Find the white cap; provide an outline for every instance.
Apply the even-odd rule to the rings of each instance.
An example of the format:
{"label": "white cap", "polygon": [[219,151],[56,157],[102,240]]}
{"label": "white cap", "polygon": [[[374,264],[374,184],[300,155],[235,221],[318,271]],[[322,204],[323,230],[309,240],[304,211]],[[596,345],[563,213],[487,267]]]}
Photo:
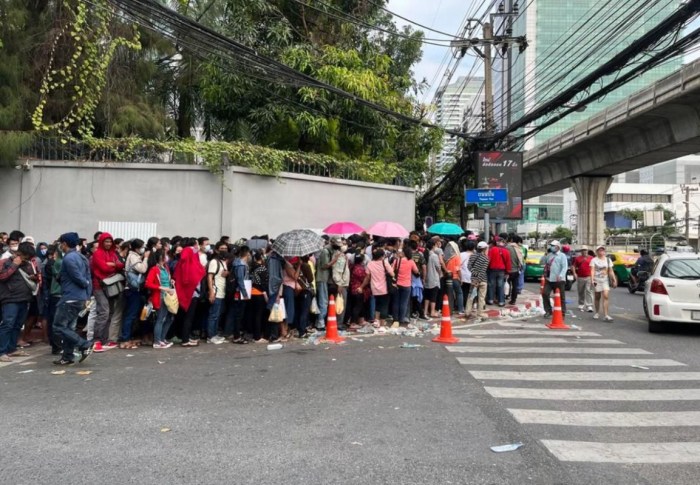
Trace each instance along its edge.
{"label": "white cap", "polygon": [[23,243],[28,243],[35,244],[35,241],[33,237],[31,236],[26,236],[20,241]]}
{"label": "white cap", "polygon": [[486,242],[482,241],[480,241],[477,245],[477,249],[483,249],[488,248],[488,244]]}
{"label": "white cap", "polygon": [[550,242],[550,245],[561,247],[561,245],[560,241],[556,240],[554,240]]}
{"label": "white cap", "polygon": [[606,249],[604,245],[599,245],[596,247],[596,251],[600,250],[601,249],[605,250]]}

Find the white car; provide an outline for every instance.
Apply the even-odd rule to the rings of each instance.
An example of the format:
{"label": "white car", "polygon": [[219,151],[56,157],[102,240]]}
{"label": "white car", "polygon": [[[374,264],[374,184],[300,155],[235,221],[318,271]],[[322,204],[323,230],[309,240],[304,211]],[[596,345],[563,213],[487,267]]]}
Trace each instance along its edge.
{"label": "white car", "polygon": [[644,309],[648,322],[650,332],[659,332],[663,330],[665,323],[679,322],[700,324],[700,255],[688,253],[669,253],[659,257],[646,284],[644,298]]}

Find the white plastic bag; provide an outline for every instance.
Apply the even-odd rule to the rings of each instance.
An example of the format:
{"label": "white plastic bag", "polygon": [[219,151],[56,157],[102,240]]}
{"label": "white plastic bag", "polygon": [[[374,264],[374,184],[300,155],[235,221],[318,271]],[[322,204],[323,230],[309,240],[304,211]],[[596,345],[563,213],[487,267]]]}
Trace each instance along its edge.
{"label": "white plastic bag", "polygon": [[269,322],[274,323],[280,323],[284,321],[286,317],[286,311],[284,301],[285,300],[281,298],[279,302],[274,304],[269,317]]}

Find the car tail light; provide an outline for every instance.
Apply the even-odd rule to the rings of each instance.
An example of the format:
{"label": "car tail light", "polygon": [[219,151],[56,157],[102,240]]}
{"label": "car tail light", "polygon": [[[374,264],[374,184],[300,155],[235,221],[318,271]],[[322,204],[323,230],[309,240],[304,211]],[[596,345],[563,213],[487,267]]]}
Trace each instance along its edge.
{"label": "car tail light", "polygon": [[656,316],[660,316],[660,306],[659,304],[655,304],[653,307],[653,314]]}
{"label": "car tail light", "polygon": [[669,295],[662,281],[658,279],[654,279],[651,284],[650,288],[650,292],[653,293],[665,295]]}

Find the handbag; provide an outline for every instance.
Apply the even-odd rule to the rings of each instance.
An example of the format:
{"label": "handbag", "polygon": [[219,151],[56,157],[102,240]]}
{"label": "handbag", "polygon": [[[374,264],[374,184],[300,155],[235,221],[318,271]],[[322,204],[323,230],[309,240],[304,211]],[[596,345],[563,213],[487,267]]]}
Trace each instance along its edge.
{"label": "handbag", "polygon": [[124,290],[124,283],[125,279],[123,275],[119,273],[104,279],[101,282],[102,289],[104,293],[107,298],[113,298],[121,294]]}
{"label": "handbag", "polygon": [[320,314],[320,310],[317,302],[317,298],[313,297],[311,302],[310,311],[311,314],[318,315]]}
{"label": "handbag", "polygon": [[21,269],[18,270],[21,276],[29,288],[33,296],[36,296],[39,292],[39,288],[40,290],[38,283],[30,279],[30,276],[26,272]]}
{"label": "handbag", "polygon": [[179,307],[179,300],[177,296],[177,293],[173,292],[172,294],[165,292],[164,303],[168,311],[173,314],[177,314]]}
{"label": "handbag", "polygon": [[286,312],[284,304],[284,299],[280,299],[279,303],[275,303],[271,311],[268,321],[271,323],[281,323],[285,320],[286,316]]}
{"label": "handbag", "polygon": [[335,304],[336,314],[341,314],[344,312],[345,308],[345,301],[342,295],[343,294],[338,294],[337,299],[336,297]]}
{"label": "handbag", "polygon": [[145,275],[141,273],[138,273],[134,271],[128,271],[126,274],[126,281],[129,288],[136,291],[140,291],[142,288],[145,279]]}
{"label": "handbag", "polygon": [[145,305],[144,305],[141,311],[140,317],[140,321],[145,321],[149,318],[153,311],[153,306],[151,302],[149,302]]}

